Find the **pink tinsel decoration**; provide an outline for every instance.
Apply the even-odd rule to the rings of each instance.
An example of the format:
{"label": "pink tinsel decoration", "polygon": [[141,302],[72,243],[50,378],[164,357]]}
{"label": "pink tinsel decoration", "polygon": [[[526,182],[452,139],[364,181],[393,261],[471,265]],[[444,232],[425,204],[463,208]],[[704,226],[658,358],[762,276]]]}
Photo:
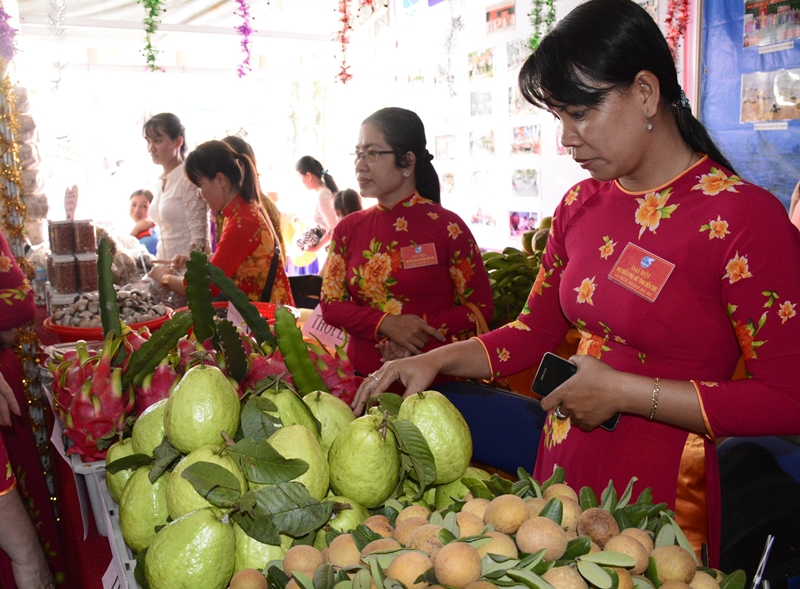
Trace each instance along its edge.
{"label": "pink tinsel decoration", "polygon": [[236,0],[239,7],[235,14],[243,19],[243,23],[235,29],[243,36],[240,44],[245,55],[242,63],[237,70],[239,78],[243,77],[253,69],[250,64],[251,60],[250,42],[249,37],[253,30],[250,25],[250,9],[246,0]]}
{"label": "pink tinsel decoration", "polygon": [[340,0],[339,5],[339,11],[341,14],[340,22],[342,23],[342,27],[337,36],[342,48],[342,62],[340,71],[336,76],[344,85],[353,77],[349,72],[349,67],[346,63],[346,52],[349,41],[349,34],[352,29],[348,2],[350,0]]}
{"label": "pink tinsel decoration", "polygon": [[0,5],[0,57],[7,62],[12,60],[17,50],[15,42],[15,38],[18,31],[9,25],[10,16]]}
{"label": "pink tinsel decoration", "polygon": [[689,13],[688,0],[670,0],[668,5],[665,25],[667,29],[666,38],[674,60],[676,57],[678,48],[686,29]]}

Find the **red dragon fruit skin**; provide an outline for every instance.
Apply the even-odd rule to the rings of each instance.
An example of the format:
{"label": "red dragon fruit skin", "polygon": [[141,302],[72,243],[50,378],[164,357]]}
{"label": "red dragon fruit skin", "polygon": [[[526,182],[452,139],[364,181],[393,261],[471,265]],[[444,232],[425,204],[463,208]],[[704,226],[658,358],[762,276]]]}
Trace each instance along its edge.
{"label": "red dragon fruit skin", "polygon": [[272,376],[281,376],[286,383],[293,385],[292,377],[285,363],[283,355],[276,349],[271,355],[265,356],[257,352],[251,353],[249,357],[250,361],[250,368],[247,375],[240,384],[240,390],[252,390],[260,380]]}
{"label": "red dragon fruit skin", "polygon": [[142,387],[136,393],[137,416],[141,414],[145,409],[162,399],[168,398],[177,384],[180,378],[176,371],[171,366],[171,358],[168,356],[162,360],[153,373],[144,378]]}

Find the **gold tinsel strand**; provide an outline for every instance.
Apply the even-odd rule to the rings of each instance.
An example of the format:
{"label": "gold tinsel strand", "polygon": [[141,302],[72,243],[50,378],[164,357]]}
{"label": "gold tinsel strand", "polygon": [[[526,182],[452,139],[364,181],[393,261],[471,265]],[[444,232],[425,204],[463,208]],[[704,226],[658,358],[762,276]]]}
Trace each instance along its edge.
{"label": "gold tinsel strand", "polygon": [[[2,230],[19,265],[29,279],[34,279],[35,267],[24,255],[26,242],[25,231],[26,207],[22,199],[20,187],[22,183],[18,140],[20,128],[13,87],[8,75],[4,75],[0,84],[0,197],[2,204]],[[45,476],[52,504],[55,510],[55,493],[45,417],[48,407],[43,385],[38,375],[39,355],[39,342],[33,321],[18,328],[15,350],[22,366],[24,391],[28,408],[31,429]],[[0,59],[0,71],[5,72],[8,64]]]}

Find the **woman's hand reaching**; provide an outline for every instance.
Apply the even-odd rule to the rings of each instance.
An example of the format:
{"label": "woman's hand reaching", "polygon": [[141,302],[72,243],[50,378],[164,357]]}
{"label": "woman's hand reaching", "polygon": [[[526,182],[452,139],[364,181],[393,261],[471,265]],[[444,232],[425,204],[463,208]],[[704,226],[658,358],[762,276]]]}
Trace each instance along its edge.
{"label": "woman's hand reaching", "polygon": [[386,336],[393,342],[406,350],[412,355],[420,354],[431,336],[441,342],[445,342],[445,337],[435,328],[427,324],[425,320],[418,316],[410,314],[403,314],[399,315],[387,315],[381,323],[378,332]]}
{"label": "woman's hand reaching", "polygon": [[378,371],[367,376],[361,384],[351,405],[356,415],[363,413],[367,399],[371,396],[383,393],[394,382],[399,380],[406,388],[404,398],[420,391],[426,390],[433,381],[440,370],[440,364],[430,352],[406,358],[401,360],[389,361]]}
{"label": "woman's hand reaching", "polygon": [[21,413],[18,403],[10,386],[1,373],[0,376],[0,425],[5,426],[11,426],[11,413],[12,413],[20,417]]}

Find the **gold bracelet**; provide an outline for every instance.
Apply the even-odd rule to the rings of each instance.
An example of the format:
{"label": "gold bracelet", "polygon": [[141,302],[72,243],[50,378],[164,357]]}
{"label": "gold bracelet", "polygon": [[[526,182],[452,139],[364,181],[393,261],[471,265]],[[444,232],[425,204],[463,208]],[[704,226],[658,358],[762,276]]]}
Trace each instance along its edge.
{"label": "gold bracelet", "polygon": [[163,275],[160,281],[161,285],[167,288],[169,288],[170,283],[170,279],[173,275],[168,273]]}
{"label": "gold bracelet", "polygon": [[660,378],[655,378],[652,394],[651,409],[650,414],[648,419],[653,420],[658,408],[658,399],[660,388]]}

